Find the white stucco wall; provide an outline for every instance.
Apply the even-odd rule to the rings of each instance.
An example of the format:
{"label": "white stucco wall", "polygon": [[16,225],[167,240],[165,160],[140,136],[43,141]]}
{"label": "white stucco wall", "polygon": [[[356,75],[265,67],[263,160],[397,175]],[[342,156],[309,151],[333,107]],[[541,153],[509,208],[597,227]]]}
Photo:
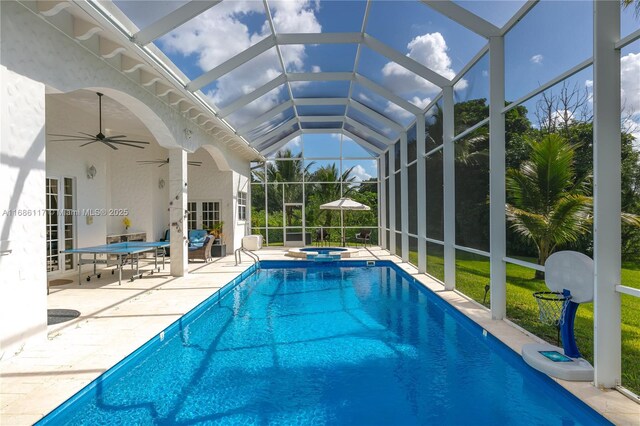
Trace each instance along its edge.
{"label": "white stucco wall", "polygon": [[[81,143],[52,141],[51,133],[74,134],[76,130],[81,130],[87,123],[95,123],[95,114],[89,114],[81,109],[73,107],[59,100],[60,95],[48,95],[46,103],[46,126],[47,140],[46,169],[47,177],[74,177],[76,184],[76,210],[81,213],[86,209],[98,210],[127,209],[132,225],[129,232],[146,232],[148,241],[161,239],[164,229],[168,228],[168,184],[160,190],[158,182],[161,178],[168,182],[168,166],[140,165],[135,161],[144,160],[163,159],[167,157],[167,150],[161,147],[148,135],[139,137],[151,142],[144,150],[122,147],[116,151],[99,143],[80,148]],[[92,223],[88,223],[86,216],[82,214],[76,218],[76,245],[79,247],[104,244],[106,235],[124,233],[123,216],[113,215],[94,215]],[[98,172],[92,181],[86,177],[86,171],[92,164]]]}
{"label": "white stucco wall", "polygon": [[[45,337],[47,311],[46,278],[45,217],[43,213],[45,206],[45,86],[15,73],[0,66],[0,113],[2,117],[0,133],[0,181],[2,185],[0,192],[0,240],[5,241],[0,249],[5,249],[8,240],[12,253],[0,257],[0,359],[19,350],[25,341]],[[26,215],[11,215],[14,208],[26,213]]]}
{"label": "white stucco wall", "polygon": [[[159,240],[162,236],[164,230],[168,228],[169,219],[168,210],[169,195],[168,186],[168,164],[161,167],[155,165],[140,165],[135,161],[168,158],[167,150],[154,143],[143,150],[131,149],[123,149],[109,153],[111,157],[110,178],[110,207],[114,209],[127,209],[132,225],[128,232],[146,232],[148,241]],[[118,234],[124,232],[124,226],[122,222],[123,216],[109,216],[107,227],[107,234]],[[161,177],[165,182],[164,188],[160,189],[158,183]]]}
{"label": "white stucco wall", "polygon": [[[53,28],[15,1],[0,1],[1,12],[2,48],[0,60],[8,69],[43,83],[48,87],[62,93],[89,88],[99,90],[130,109],[149,129],[160,145],[167,148],[174,147],[182,147],[191,152],[207,144],[214,145],[232,168],[236,169],[246,163],[224,145],[216,143],[210,135],[167,104],[156,97],[152,88],[144,88],[130,79],[101,59],[84,49],[75,41]],[[190,131],[190,138],[185,138],[185,128]]]}
{"label": "white stucco wall", "polygon": [[[232,224],[232,230],[226,229],[228,245],[237,246],[239,238],[236,214],[234,172],[248,177],[249,165],[225,146],[218,144],[212,137],[156,96],[150,88],[143,87],[45,22],[21,5],[12,1],[0,1],[0,64],[2,68],[0,123],[1,130],[0,151],[1,156],[0,177],[7,190],[0,190],[0,211],[13,208],[41,210],[45,208],[45,174],[77,177],[77,207],[131,207],[132,230],[145,230],[149,239],[158,239],[166,227],[168,198],[168,170],[131,166],[129,162],[157,155],[149,149],[131,155],[131,150],[106,154],[93,150],[52,148],[45,158],[45,89],[50,93],[66,93],[81,89],[98,90],[125,106],[143,122],[162,148],[179,147],[191,152],[204,145],[211,145],[217,167],[226,170],[219,175],[196,178],[189,188],[199,196],[217,196],[207,191],[222,191],[224,224]],[[9,355],[33,336],[43,336],[46,329],[46,274],[45,216],[10,218],[0,217],[0,239],[11,240],[13,254],[0,258],[0,323],[13,325],[0,328],[0,357]],[[122,231],[121,218],[94,218],[93,224],[87,225],[85,217],[77,220],[77,245],[101,243],[107,233]],[[96,178],[90,181],[85,178],[88,163],[94,164],[98,170]],[[158,180],[164,173],[166,184],[163,190],[158,189]],[[190,138],[186,137],[185,128],[190,131]],[[141,193],[130,188],[144,188]]]}

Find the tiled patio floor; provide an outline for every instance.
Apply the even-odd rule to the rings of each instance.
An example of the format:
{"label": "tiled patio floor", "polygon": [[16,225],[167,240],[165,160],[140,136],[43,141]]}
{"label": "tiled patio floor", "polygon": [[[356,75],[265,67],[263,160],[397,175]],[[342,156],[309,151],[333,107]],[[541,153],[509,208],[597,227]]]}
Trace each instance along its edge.
{"label": "tiled patio floor", "polygon": [[[100,279],[78,286],[76,281],[70,284],[52,287],[48,299],[49,309],[75,309],[81,312],[81,316],[71,321],[48,327],[48,339],[28,345],[19,353],[0,362],[0,425],[32,424],[119,361],[158,333],[251,265],[247,256],[243,256],[244,263],[236,267],[232,255],[209,263],[189,263],[190,274],[185,278],[173,278],[168,274],[169,266],[161,273],[118,285],[116,276],[106,273]],[[419,275],[410,264],[402,263],[399,265],[519,353],[521,346],[535,340],[504,321],[492,321],[488,311],[456,292],[443,291],[442,286],[425,275]],[[617,424],[640,425],[640,406],[615,391],[601,391],[586,383],[559,382]],[[377,247],[368,252],[362,251],[360,258],[400,260]],[[282,249],[269,248],[259,251],[260,259],[285,259]]]}

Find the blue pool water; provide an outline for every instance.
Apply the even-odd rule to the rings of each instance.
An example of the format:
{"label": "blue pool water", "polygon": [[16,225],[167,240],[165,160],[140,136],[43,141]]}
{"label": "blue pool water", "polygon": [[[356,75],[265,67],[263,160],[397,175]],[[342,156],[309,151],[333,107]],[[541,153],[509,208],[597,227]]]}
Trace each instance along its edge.
{"label": "blue pool water", "polygon": [[545,376],[527,367],[519,356],[433,294],[423,288],[389,262],[378,262],[376,267],[365,267],[362,261],[325,264],[303,261],[262,263],[262,268],[242,280],[238,279],[213,296],[155,338],[46,417],[41,424],[348,424],[352,425],[461,424],[555,424],[560,425],[607,424],[607,421]]}
{"label": "blue pool water", "polygon": [[317,248],[304,248],[300,249],[300,251],[307,252],[315,252],[319,254],[328,254],[332,252],[337,252],[346,251],[346,248],[340,248],[324,247],[321,247]]}

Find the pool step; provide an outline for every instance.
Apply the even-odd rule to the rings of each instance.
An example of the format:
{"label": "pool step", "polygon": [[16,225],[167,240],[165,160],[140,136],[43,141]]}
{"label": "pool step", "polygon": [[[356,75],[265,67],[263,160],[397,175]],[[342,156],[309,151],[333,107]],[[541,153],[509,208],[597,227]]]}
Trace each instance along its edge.
{"label": "pool step", "polygon": [[336,261],[341,259],[341,255],[339,254],[307,254],[307,258],[308,260],[312,260],[318,262],[327,262]]}

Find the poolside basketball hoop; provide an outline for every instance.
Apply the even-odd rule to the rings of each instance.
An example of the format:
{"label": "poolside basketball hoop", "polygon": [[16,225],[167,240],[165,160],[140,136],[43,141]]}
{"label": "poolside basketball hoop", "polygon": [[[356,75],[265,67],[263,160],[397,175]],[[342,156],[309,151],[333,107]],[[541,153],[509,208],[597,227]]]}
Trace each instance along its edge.
{"label": "poolside basketball hoop", "polygon": [[563,324],[564,320],[563,314],[569,300],[571,300],[571,295],[566,295],[560,292],[542,291],[533,293],[533,295],[538,305],[539,311],[539,321],[544,324],[559,327]]}
{"label": "poolside basketball hoop", "polygon": [[586,360],[582,359],[575,340],[574,326],[577,309],[581,303],[590,303],[593,299],[594,266],[593,260],[584,254],[572,251],[561,251],[550,256],[545,263],[545,282],[549,290],[533,293],[539,309],[539,322],[557,327],[559,335],[562,339],[562,349],[547,343],[534,343],[523,345],[522,350],[523,359],[531,366],[552,376],[566,380],[589,381],[593,380],[593,368]]}

